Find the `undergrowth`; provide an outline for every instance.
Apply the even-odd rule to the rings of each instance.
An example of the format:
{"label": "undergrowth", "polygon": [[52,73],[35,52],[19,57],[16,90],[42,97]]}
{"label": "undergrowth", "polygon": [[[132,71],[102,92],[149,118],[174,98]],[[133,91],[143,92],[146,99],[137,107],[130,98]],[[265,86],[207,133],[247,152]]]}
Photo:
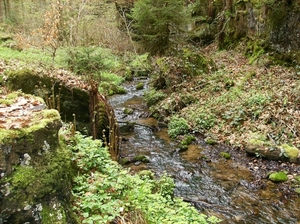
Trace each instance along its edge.
{"label": "undergrowth", "polygon": [[74,210],[77,214],[80,223],[108,223],[113,221],[123,223],[198,223],[215,223],[219,221],[216,217],[207,217],[203,214],[199,214],[197,210],[189,204],[174,196],[174,181],[166,173],[157,180],[151,171],[142,171],[142,173],[132,175],[117,163],[111,160],[107,149],[100,140],[93,140],[89,137],[85,137],[77,133],[70,142],[69,146],[73,153],[73,160],[76,164],[78,168],[78,174],[74,180],[73,194],[75,198],[74,205]]}
{"label": "undergrowth", "polygon": [[[216,69],[209,72],[200,74],[189,81],[180,81],[159,91],[160,95],[168,94],[168,96],[152,103],[150,109],[152,115],[165,122],[169,123],[174,116],[184,119],[190,125],[190,130],[204,134],[206,137],[220,143],[224,143],[241,148],[245,148],[248,146],[252,133],[260,133],[267,139],[273,142],[277,145],[288,144],[300,147],[300,139],[298,134],[299,126],[299,97],[297,97],[297,91],[299,91],[299,76],[296,68],[286,67],[274,64],[268,67],[258,59],[256,63],[251,63],[238,49],[230,51],[217,51],[207,52],[208,57],[213,58],[216,64]],[[164,69],[157,67],[155,73],[159,74],[167,79],[171,79],[175,74]],[[154,86],[148,90],[148,95],[154,96],[158,93]],[[184,96],[191,95],[193,99],[186,103],[180,93],[184,93]],[[173,135],[177,128],[169,124],[169,134]],[[166,65],[165,66],[172,65],[172,61]],[[156,80],[155,74],[151,78]],[[146,99],[151,97],[146,95]],[[263,54],[262,58],[267,56]]]}

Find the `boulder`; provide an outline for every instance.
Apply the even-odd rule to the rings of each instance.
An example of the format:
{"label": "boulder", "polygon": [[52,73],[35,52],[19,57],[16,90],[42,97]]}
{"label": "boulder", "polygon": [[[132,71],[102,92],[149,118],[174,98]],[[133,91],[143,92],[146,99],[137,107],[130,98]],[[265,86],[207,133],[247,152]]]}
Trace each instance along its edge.
{"label": "boulder", "polygon": [[1,175],[0,184],[0,223],[74,223],[73,215],[70,208],[71,182],[72,173],[70,155],[60,146],[58,138],[58,132],[61,126],[61,119],[57,110],[47,109],[44,101],[40,98],[18,92],[14,92],[0,97],[0,171]]}

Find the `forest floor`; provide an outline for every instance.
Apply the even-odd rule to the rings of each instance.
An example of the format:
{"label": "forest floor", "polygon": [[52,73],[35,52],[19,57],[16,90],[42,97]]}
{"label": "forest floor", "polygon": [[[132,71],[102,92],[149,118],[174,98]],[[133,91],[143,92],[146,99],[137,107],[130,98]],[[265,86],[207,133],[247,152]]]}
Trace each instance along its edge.
{"label": "forest floor", "polygon": [[[274,150],[274,153],[288,145],[288,146],[300,149],[300,99],[299,95],[300,89],[300,68],[296,67],[288,67],[275,64],[272,59],[268,54],[263,54],[256,58],[247,58],[245,55],[245,46],[242,45],[233,50],[228,50],[218,51],[216,45],[213,44],[202,50],[203,54],[214,61],[215,65],[211,71],[195,77],[189,81],[185,82],[177,86],[175,91],[153,108],[152,111],[157,111],[161,114],[164,114],[166,110],[175,111],[177,115],[187,120],[192,131],[204,134],[208,142],[223,143],[239,149],[246,149],[253,145],[269,148],[270,152]],[[187,102],[184,101],[189,96],[194,100]],[[283,155],[277,155],[278,159]],[[258,152],[263,154],[263,150]],[[178,105],[181,106],[178,110]]]}
{"label": "forest floor", "polygon": [[[300,165],[295,163],[285,162],[279,159],[278,161],[267,159],[259,155],[249,155],[245,152],[245,148],[249,146],[249,140],[257,136],[264,142],[269,142],[270,146],[277,146],[285,143],[295,146],[300,150],[300,77],[299,68],[274,65],[268,56],[263,56],[256,59],[251,63],[244,53],[244,46],[233,50],[218,51],[216,45],[211,45],[202,50],[206,56],[212,58],[216,64],[217,72],[212,73],[212,78],[209,82],[210,87],[203,91],[198,92],[202,100],[200,105],[208,108],[207,112],[212,113],[214,118],[218,120],[213,127],[203,134],[208,138],[212,138],[220,143],[232,146],[230,151],[231,157],[236,162],[247,168],[252,172],[256,180],[252,183],[254,188],[263,189],[267,186],[268,175],[273,172],[285,171],[291,181],[277,186],[279,190],[286,197],[295,195],[293,188],[299,187],[297,182],[292,179],[300,175]],[[218,158],[220,149],[216,149],[209,152],[212,158]],[[224,88],[229,79],[231,85],[228,89]],[[222,88],[222,91],[213,92],[216,87]],[[183,110],[183,115],[188,112],[191,108]],[[207,92],[214,93],[208,96]],[[190,105],[196,109],[195,105]]]}

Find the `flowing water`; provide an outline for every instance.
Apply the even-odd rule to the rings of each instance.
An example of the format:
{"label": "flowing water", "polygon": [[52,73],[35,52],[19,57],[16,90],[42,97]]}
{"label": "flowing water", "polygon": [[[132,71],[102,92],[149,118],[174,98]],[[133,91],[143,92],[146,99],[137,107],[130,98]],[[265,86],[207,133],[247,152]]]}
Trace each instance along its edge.
{"label": "flowing water", "polygon": [[[282,193],[278,185],[266,180],[262,182],[264,186],[258,187],[258,183],[257,179],[249,169],[240,162],[247,157],[243,152],[238,152],[229,160],[222,159],[218,156],[220,151],[229,151],[230,149],[223,146],[213,146],[207,145],[199,137],[194,145],[190,145],[187,151],[178,153],[179,145],[168,137],[166,128],[161,128],[154,132],[152,126],[159,126],[157,121],[152,118],[143,118],[148,109],[142,99],[144,90],[135,90],[135,82],[124,85],[128,92],[127,94],[114,96],[109,100],[115,111],[117,118],[121,125],[127,121],[138,123],[131,132],[123,135],[123,139],[120,151],[121,157],[132,158],[137,155],[141,154],[146,155],[150,159],[149,163],[139,163],[131,164],[130,167],[133,172],[145,169],[149,169],[159,176],[165,172],[174,178],[176,185],[175,194],[194,205],[200,212],[209,215],[214,215],[222,219],[222,223],[292,223],[300,223],[300,199],[297,197],[288,197]],[[124,108],[132,108],[134,113],[130,115],[123,114]],[[254,171],[261,168],[254,165]],[[247,158],[250,162],[255,160]],[[144,80],[145,84],[148,80]]]}

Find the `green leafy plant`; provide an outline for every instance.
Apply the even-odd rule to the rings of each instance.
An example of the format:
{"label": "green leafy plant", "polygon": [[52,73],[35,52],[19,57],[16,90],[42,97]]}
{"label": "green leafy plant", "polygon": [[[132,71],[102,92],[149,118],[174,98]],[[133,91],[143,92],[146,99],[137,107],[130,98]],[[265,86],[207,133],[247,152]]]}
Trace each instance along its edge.
{"label": "green leafy plant", "polygon": [[96,48],[90,47],[91,48],[74,49],[70,50],[69,54],[69,58],[67,60],[69,66],[75,73],[83,75],[90,75],[94,73],[96,73],[100,70],[105,68],[102,55],[96,52]]}
{"label": "green leafy plant", "polygon": [[202,111],[204,112],[197,112],[196,115],[195,121],[198,129],[203,130],[207,130],[211,128],[215,125],[216,121],[216,120],[215,116],[211,113],[206,112]]}
{"label": "green leafy plant", "polygon": [[189,129],[189,127],[188,123],[184,118],[180,118],[176,116],[173,116],[170,121],[168,125],[168,134],[169,134],[171,138],[175,138],[179,135],[185,134],[188,133]]}
{"label": "green leafy plant", "polygon": [[167,93],[166,95],[163,91],[149,90],[151,91],[146,91],[144,95],[144,98],[148,106],[154,105],[155,104],[164,99],[167,97]]}

